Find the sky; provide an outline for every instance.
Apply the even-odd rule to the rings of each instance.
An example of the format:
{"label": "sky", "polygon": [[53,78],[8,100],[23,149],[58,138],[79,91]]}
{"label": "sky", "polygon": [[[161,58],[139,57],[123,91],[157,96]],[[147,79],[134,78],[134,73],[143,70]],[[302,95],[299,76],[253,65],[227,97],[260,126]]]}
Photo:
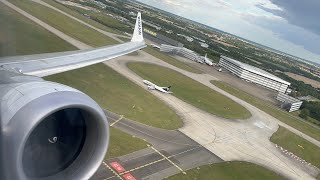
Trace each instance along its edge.
{"label": "sky", "polygon": [[295,56],[300,57],[315,62],[320,63],[320,0],[138,0],[138,1],[181,16],[204,24],[241,37]]}

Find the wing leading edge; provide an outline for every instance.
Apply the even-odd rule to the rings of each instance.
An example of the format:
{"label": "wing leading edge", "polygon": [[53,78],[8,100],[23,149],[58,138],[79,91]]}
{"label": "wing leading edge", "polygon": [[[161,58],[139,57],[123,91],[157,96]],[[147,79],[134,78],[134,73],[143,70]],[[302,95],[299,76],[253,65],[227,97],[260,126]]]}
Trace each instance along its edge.
{"label": "wing leading edge", "polygon": [[126,43],[110,46],[93,49],[65,52],[44,54],[21,56],[12,57],[0,59],[0,67],[12,71],[29,75],[33,75],[37,76],[42,77],[63,72],[87,66],[106,61],[117,57],[122,56],[146,47],[146,45],[143,38],[141,13],[138,13],[136,22],[133,34],[131,41]]}

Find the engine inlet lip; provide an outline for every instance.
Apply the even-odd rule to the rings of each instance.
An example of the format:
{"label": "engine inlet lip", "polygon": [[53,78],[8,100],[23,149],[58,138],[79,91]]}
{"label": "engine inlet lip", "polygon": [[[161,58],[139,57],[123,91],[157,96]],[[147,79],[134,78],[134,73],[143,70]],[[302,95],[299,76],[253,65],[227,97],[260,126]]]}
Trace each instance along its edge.
{"label": "engine inlet lip", "polygon": [[[11,174],[17,174],[11,178],[22,179],[47,179],[55,179],[59,178],[68,179],[89,179],[98,168],[102,162],[109,143],[109,127],[104,113],[98,105],[90,98],[86,95],[78,92],[55,92],[41,97],[29,103],[18,112],[12,119],[9,125],[10,129],[7,134],[8,139],[5,143],[9,145],[6,147],[7,153],[11,153],[13,157],[7,162],[13,162],[8,164],[8,169],[11,169]],[[87,148],[88,145],[93,145],[93,148],[89,148],[88,150],[91,155],[84,156],[82,152],[78,155],[79,157],[71,165],[61,172],[49,177],[41,178],[30,178],[24,173],[22,160],[25,144],[33,131],[45,118],[58,111],[67,108],[76,108],[86,112],[96,118],[94,122],[90,122],[95,129],[95,131],[91,133],[97,138],[94,144],[85,144],[83,148]],[[31,120],[28,122],[24,120],[26,116]],[[31,107],[40,107],[35,109]]]}

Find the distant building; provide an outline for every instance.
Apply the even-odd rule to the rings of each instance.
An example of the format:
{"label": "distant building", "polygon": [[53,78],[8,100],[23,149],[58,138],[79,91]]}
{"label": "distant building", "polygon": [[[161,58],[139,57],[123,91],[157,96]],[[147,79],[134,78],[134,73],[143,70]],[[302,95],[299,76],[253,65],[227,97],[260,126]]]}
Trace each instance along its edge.
{"label": "distant building", "polygon": [[163,28],[159,25],[157,25],[153,23],[146,21],[143,20],[143,24],[147,25],[154,28],[159,31],[160,30]]}
{"label": "distant building", "polygon": [[155,32],[146,28],[144,28],[144,38],[145,38],[154,42],[158,44],[168,44],[173,46],[182,47],[185,45],[175,40],[168,37],[157,32]]}
{"label": "distant building", "polygon": [[241,78],[252,82],[263,86],[280,92],[285,93],[290,85],[290,83],[261,69],[238,61],[227,57],[225,56],[221,56],[220,58],[219,65],[232,73],[237,76]]}
{"label": "distant building", "polygon": [[131,11],[129,13],[130,16],[136,16],[136,13]]}
{"label": "distant building", "polygon": [[176,34],[179,36],[183,37],[189,42],[193,42],[195,40],[193,38],[182,34]]}
{"label": "distant building", "polygon": [[197,62],[204,63],[204,57],[201,56],[195,52],[189,49],[183,47],[179,47],[167,45],[165,44],[161,44],[160,49],[161,52],[169,53],[171,54],[178,55]]}
{"label": "distant building", "polygon": [[200,46],[206,48],[210,47],[209,46],[208,44],[201,42],[199,42]]}
{"label": "distant building", "polygon": [[281,92],[278,93],[280,94],[278,94],[276,99],[281,102],[282,102],[281,107],[282,108],[288,111],[289,112],[291,112],[299,110],[303,102],[298,99],[292,97],[288,95]]}

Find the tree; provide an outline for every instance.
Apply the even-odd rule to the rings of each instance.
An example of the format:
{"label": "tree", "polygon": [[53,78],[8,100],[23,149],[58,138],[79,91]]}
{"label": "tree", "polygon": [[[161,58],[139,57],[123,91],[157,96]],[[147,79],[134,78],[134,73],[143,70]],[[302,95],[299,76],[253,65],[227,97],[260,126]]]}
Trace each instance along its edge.
{"label": "tree", "polygon": [[309,110],[305,108],[300,112],[299,116],[302,118],[307,120],[310,114]]}

